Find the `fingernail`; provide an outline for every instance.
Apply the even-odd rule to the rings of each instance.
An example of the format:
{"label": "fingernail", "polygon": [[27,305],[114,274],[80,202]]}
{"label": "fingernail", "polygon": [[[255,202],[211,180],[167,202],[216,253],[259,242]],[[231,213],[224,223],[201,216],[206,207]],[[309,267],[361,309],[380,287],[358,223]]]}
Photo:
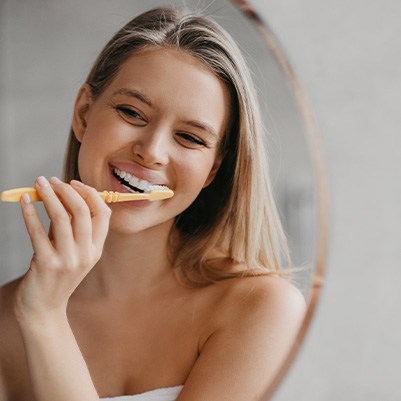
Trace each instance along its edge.
{"label": "fingernail", "polygon": [[80,187],[84,187],[85,185],[85,184],[77,180],[71,180],[70,184],[73,186]]}
{"label": "fingernail", "polygon": [[58,178],[53,176],[53,177],[50,178],[49,182],[52,184],[59,184],[63,182]]}
{"label": "fingernail", "polygon": [[38,181],[39,186],[44,187],[48,186],[49,185],[48,180],[43,176],[41,176],[37,178],[37,183]]}
{"label": "fingernail", "polygon": [[22,201],[24,204],[28,204],[31,203],[31,199],[30,195],[25,193],[25,194],[22,195]]}

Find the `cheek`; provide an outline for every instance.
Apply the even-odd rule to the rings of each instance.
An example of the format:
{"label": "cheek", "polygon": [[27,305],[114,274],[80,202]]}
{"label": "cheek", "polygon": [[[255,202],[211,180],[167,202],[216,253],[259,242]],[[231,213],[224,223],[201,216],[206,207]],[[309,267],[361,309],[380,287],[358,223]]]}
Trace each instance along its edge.
{"label": "cheek", "polygon": [[95,174],[99,174],[100,171],[102,171],[100,167],[105,155],[103,154],[105,149],[111,149],[111,144],[106,143],[103,137],[94,135],[92,132],[87,132],[82,141],[78,157],[78,168],[80,176],[83,182],[91,186],[96,186],[97,178],[93,177]]}
{"label": "cheek", "polygon": [[89,167],[92,163],[92,161],[90,157],[91,152],[87,153],[87,146],[83,143],[82,142],[78,157],[78,169],[80,177],[82,181],[83,182],[88,185],[93,186],[93,182],[90,178],[90,173],[91,169]]}
{"label": "cheek", "polygon": [[210,158],[191,158],[192,159],[187,161],[184,163],[182,159],[179,168],[181,172],[180,177],[180,181],[179,183],[183,191],[184,192],[194,194],[195,192],[196,196],[203,188],[213,166],[214,159]]}

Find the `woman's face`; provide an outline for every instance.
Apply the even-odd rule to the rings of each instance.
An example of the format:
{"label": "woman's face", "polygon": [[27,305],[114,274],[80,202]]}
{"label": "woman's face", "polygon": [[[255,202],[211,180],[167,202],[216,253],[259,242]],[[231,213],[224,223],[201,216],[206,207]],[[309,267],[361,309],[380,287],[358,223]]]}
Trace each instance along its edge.
{"label": "woman's face", "polygon": [[166,185],[175,192],[175,196],[168,200],[152,202],[144,201],[115,203],[110,205],[113,210],[110,229],[125,232],[135,232],[164,223],[169,224],[194,201],[200,191],[212,181],[221,161],[218,155],[218,148],[229,119],[230,94],[224,83],[199,61],[189,54],[173,49],[148,49],[130,57],[122,66],[118,74],[99,97],[92,101],[90,89],[85,85],[78,94],[73,121],[73,130],[81,145],[79,156],[79,173],[83,182],[101,191],[108,190],[128,192],[116,176],[118,170],[150,183]]}

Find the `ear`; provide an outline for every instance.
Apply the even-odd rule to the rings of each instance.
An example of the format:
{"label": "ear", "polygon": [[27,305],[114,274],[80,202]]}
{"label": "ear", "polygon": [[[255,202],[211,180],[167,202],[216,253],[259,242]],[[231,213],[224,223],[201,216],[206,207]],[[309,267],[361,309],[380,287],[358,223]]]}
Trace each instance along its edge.
{"label": "ear", "polygon": [[73,117],[72,124],[72,129],[75,135],[76,139],[81,143],[86,130],[87,124],[88,113],[93,103],[92,91],[89,85],[85,83],[85,84],[81,86],[76,98]]}
{"label": "ear", "polygon": [[217,156],[212,168],[207,178],[203,187],[204,188],[205,188],[211,184],[215,177],[219,169],[223,159],[223,156]]}

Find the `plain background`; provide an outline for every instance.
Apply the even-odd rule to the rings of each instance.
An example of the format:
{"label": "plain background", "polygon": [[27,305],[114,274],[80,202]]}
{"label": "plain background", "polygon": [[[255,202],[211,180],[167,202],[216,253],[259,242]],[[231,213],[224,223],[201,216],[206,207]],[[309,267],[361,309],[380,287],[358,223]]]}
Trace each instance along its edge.
{"label": "plain background", "polygon": [[[326,158],[331,202],[331,237],[326,279],[320,303],[305,342],[288,375],[272,400],[276,401],[399,400],[401,396],[399,377],[401,354],[401,328],[399,309],[401,304],[399,255],[401,210],[401,187],[399,179],[401,139],[398,130],[400,125],[401,85],[400,69],[401,3],[397,0],[338,0],[334,2],[311,0],[254,0],[253,2],[279,38],[299,76],[313,107],[319,126]],[[62,58],[35,57],[30,45],[35,39],[35,27],[48,33],[40,38],[44,50],[59,40],[62,49],[63,28],[66,41],[70,37],[71,25],[92,27],[97,15],[88,1],[74,2],[79,6],[72,19],[64,24],[56,23],[63,2],[36,0],[35,1],[1,2],[0,68],[20,68],[24,91],[7,93],[7,87],[2,80],[0,94],[13,101],[4,103],[0,110],[2,125],[0,145],[3,150],[0,165],[2,172],[2,186],[24,185],[27,171],[32,178],[61,164],[62,154],[55,152],[65,141],[71,110],[53,119],[59,104],[71,104],[73,92],[58,90],[60,82],[71,86],[71,74],[64,75]],[[115,28],[111,21],[109,25],[87,30],[91,38],[77,36],[70,45],[72,70],[82,72],[82,65],[89,65],[101,47],[90,53],[79,45],[86,40],[103,42]],[[24,261],[27,255],[18,249],[24,241],[16,224],[16,211],[2,216],[2,224],[8,224],[9,230],[1,230],[2,266],[11,253],[17,260]],[[3,50],[14,37],[7,37],[10,33],[18,36],[19,44],[13,51],[13,57],[26,62],[10,66]],[[4,21],[4,8],[17,3],[25,18]],[[51,109],[34,95],[44,88],[57,100]],[[47,156],[39,167],[35,162],[39,147]],[[33,72],[52,68],[57,72],[44,77]],[[37,121],[34,126],[15,126],[26,120]],[[115,2],[109,1],[110,9],[120,19]],[[77,88],[84,74],[73,79]],[[18,108],[7,109],[11,103],[18,103]],[[12,271],[7,277],[18,272]]]}

